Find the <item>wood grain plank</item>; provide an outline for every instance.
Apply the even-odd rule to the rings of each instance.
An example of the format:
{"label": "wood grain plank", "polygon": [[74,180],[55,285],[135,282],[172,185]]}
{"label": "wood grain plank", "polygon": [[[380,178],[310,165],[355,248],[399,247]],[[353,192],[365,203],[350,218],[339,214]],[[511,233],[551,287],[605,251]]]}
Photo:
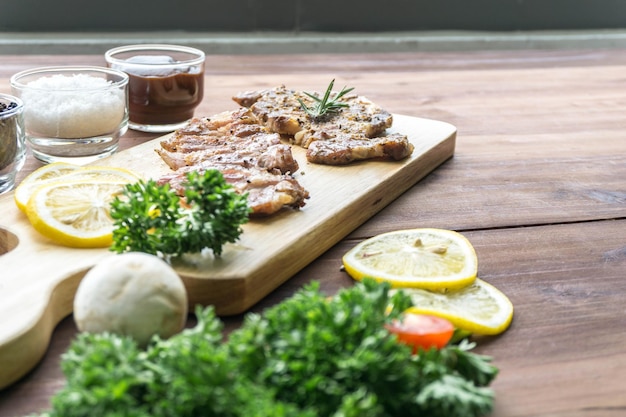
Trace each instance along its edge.
{"label": "wood grain plank", "polygon": [[444,164],[382,211],[376,218],[357,229],[352,236],[365,237],[395,229],[429,226],[461,230],[485,229],[515,226],[573,222],[626,217],[626,140],[610,132],[595,131],[570,134],[469,136],[458,135],[455,157]]}

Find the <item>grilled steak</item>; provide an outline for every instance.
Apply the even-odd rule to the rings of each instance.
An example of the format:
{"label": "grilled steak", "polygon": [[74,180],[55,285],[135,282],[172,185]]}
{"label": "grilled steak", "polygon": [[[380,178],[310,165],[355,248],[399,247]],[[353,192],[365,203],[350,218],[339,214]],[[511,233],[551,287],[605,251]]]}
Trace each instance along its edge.
{"label": "grilled steak", "polygon": [[257,123],[255,118],[248,109],[241,108],[234,111],[224,112],[208,118],[195,118],[167,139],[161,142],[161,148],[156,151],[170,167],[175,170],[185,166],[194,166],[207,161],[212,161],[216,163],[245,163],[253,165],[258,165],[269,170],[277,169],[282,173],[295,173],[298,168],[298,162],[293,158],[290,147],[282,143],[278,134],[269,132],[262,126]]}
{"label": "grilled steak", "polygon": [[311,162],[320,164],[337,165],[347,164],[355,161],[374,158],[396,160],[404,159],[412,153],[413,146],[405,135],[395,134],[385,135],[386,129],[391,127],[393,119],[391,114],[364,97],[351,94],[346,95],[339,100],[348,106],[316,119],[311,118],[302,108],[300,100],[308,106],[314,106],[313,100],[306,94],[280,86],[272,89],[240,93],[232,98],[239,104],[250,109],[262,125],[272,132],[289,136],[292,143],[307,149],[307,159]]}
{"label": "grilled steak", "polygon": [[299,208],[304,206],[309,194],[292,175],[298,170],[298,162],[293,158],[290,145],[283,143],[282,138],[286,138],[290,143],[307,149],[306,154],[308,162],[331,165],[344,165],[355,161],[371,159],[400,160],[410,155],[414,148],[405,135],[394,133],[386,135],[386,131],[392,124],[392,115],[364,97],[346,94],[339,100],[348,106],[314,119],[301,107],[300,100],[308,106],[314,106],[314,100],[306,94],[281,87],[271,89],[241,93],[232,98],[243,107],[206,118],[195,118],[161,143],[161,148],[156,150],[161,157],[175,172],[160,179],[158,183],[168,183],[181,195],[187,172],[191,170],[200,171],[217,168],[238,193],[248,193],[248,201],[254,215],[269,215],[286,207]]}
{"label": "grilled steak", "polygon": [[221,113],[209,118],[195,118],[161,143],[161,148],[156,151],[167,164],[176,172],[161,178],[158,183],[168,183],[177,192],[182,195],[186,173],[191,170],[200,171],[217,168],[238,193],[248,193],[248,202],[254,215],[269,215],[286,206],[296,208],[303,207],[310,194],[291,176],[298,170],[298,163],[293,157],[290,146],[282,143],[278,134],[268,132],[266,128],[256,122],[256,118],[246,107],[233,111]]}
{"label": "grilled steak", "polygon": [[248,203],[252,211],[252,216],[265,216],[273,214],[286,207],[299,208],[304,206],[309,194],[292,176],[269,171],[261,167],[253,165],[227,163],[223,164],[206,161],[198,165],[185,167],[180,169],[174,173],[160,178],[157,183],[162,184],[169,183],[171,188],[179,194],[183,195],[186,173],[192,170],[200,172],[210,169],[218,169],[223,175],[226,181],[240,194],[248,193]]}

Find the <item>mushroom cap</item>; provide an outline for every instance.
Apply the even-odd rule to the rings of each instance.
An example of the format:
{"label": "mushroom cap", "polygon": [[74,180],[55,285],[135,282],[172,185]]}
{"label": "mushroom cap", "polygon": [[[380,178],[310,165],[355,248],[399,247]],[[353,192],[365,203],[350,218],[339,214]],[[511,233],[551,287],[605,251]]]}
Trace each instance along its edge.
{"label": "mushroom cap", "polygon": [[181,331],[185,326],[188,310],[188,301],[186,289],[181,279],[171,266],[157,256],[138,252],[123,253],[105,258],[88,271],[79,285],[74,300],[74,318],[79,330],[84,332],[99,333],[107,332],[133,337],[140,346],[146,346],[155,333],[164,339]]}

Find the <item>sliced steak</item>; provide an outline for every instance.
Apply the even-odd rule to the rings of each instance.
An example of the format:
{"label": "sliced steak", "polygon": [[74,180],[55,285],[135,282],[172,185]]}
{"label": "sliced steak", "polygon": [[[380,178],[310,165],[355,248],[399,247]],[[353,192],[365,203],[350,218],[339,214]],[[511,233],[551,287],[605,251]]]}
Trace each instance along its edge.
{"label": "sliced steak", "polygon": [[228,163],[222,164],[206,161],[196,166],[191,166],[183,168],[173,173],[160,178],[156,183],[163,184],[168,183],[173,190],[182,196],[187,172],[193,170],[201,173],[209,169],[216,169],[220,171],[227,183],[233,186],[236,192],[241,194],[248,193],[248,203],[252,211],[252,216],[266,216],[271,215],[286,207],[297,208],[303,207],[309,197],[308,191],[294,178],[290,175],[267,171],[266,169],[253,165]]}
{"label": "sliced steak", "polygon": [[307,150],[306,156],[309,162],[328,165],[344,165],[361,160],[379,159],[388,160],[401,160],[408,156],[413,147],[407,147],[406,140],[406,136],[395,133],[385,136],[363,139],[359,139],[351,138],[347,140],[340,136],[324,140],[313,141]]}
{"label": "sliced steak", "polygon": [[256,118],[248,109],[242,108],[231,112],[224,112],[208,118],[196,118],[161,142],[161,147],[156,151],[175,173],[162,177],[158,182],[162,184],[167,183],[178,193],[182,195],[187,172],[214,169],[221,171],[227,181],[240,193],[248,193],[248,201],[254,215],[269,215],[285,207],[299,208],[303,206],[309,194],[292,176],[298,169],[298,163],[293,157],[290,146],[282,143],[279,134],[270,132],[264,127],[257,123]]}
{"label": "sliced steak", "polygon": [[391,114],[364,97],[348,93],[338,100],[347,106],[316,118],[311,117],[302,107],[300,101],[309,107],[315,106],[314,100],[306,94],[280,86],[272,89],[239,93],[233,99],[243,107],[204,118],[196,118],[164,140],[156,151],[175,172],[160,179],[159,183],[169,183],[181,196],[187,172],[218,169],[238,193],[246,193],[254,215],[270,215],[286,207],[301,208],[310,195],[293,176],[299,168],[292,154],[290,145],[283,143],[283,137],[292,144],[305,148],[307,160],[315,164],[344,165],[357,161],[374,159],[401,160],[413,153],[413,146],[405,135],[385,132],[394,122]]}
{"label": "sliced steak", "polygon": [[221,113],[208,118],[195,118],[168,138],[161,142],[161,148],[155,150],[169,166],[175,170],[185,166],[194,166],[208,160],[218,163],[245,163],[262,167],[268,170],[276,169],[283,173],[295,173],[298,169],[298,163],[293,157],[290,147],[282,143],[280,136],[276,133],[272,133],[256,122],[256,118],[251,114],[249,109],[242,108],[234,111]]}

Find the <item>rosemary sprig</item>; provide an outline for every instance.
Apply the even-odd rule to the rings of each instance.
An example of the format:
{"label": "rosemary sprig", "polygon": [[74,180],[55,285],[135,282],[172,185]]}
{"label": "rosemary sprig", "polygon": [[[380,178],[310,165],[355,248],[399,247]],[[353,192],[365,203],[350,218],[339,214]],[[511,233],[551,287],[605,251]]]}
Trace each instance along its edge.
{"label": "rosemary sprig", "polygon": [[316,95],[306,92],[303,93],[315,101],[314,105],[308,107],[301,99],[297,99],[304,111],[313,119],[317,119],[328,113],[335,112],[342,108],[348,107],[348,103],[344,103],[337,101],[355,88],[344,88],[331,99],[331,95],[335,80],[333,79],[327,88],[323,98],[320,98]]}

